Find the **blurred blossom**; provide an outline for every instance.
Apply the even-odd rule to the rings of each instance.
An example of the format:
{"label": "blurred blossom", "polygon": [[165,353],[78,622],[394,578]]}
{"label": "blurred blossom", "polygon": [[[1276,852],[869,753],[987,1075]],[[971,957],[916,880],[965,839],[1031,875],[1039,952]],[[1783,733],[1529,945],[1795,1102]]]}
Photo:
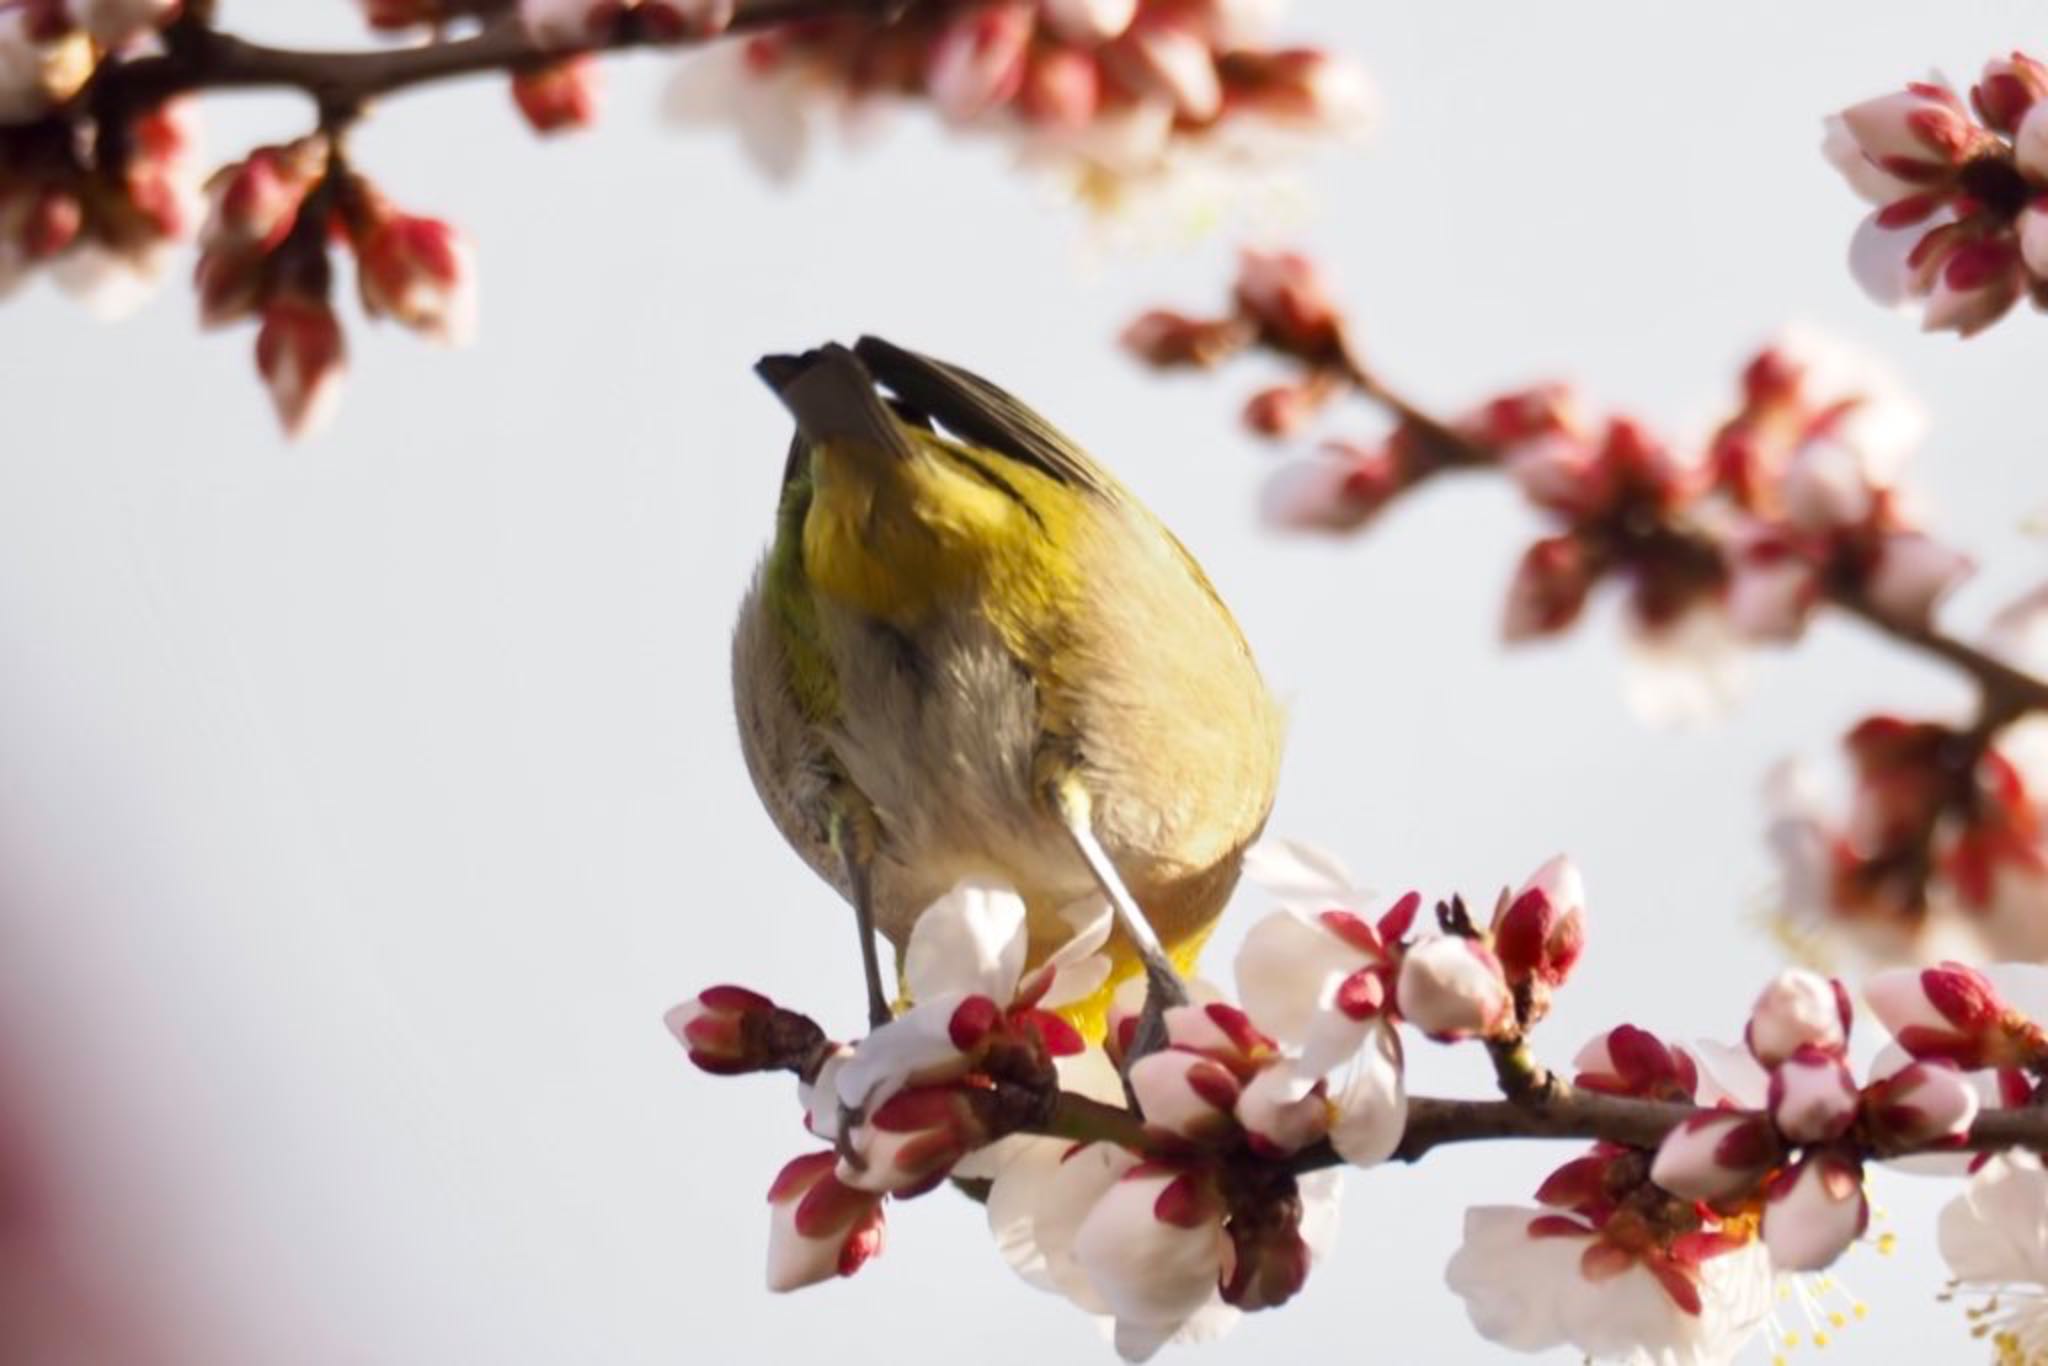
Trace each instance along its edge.
{"label": "blurred blossom", "polygon": [[2028,223],[2033,202],[2048,190],[2048,113],[2042,113],[2042,64],[2018,52],[1987,64],[1967,103],[1944,83],[1915,82],[1898,92],[1864,101],[1829,117],[1822,151],[1858,195],[1876,206],[1857,233],[1852,248],[1852,267],[1860,283],[1882,304],[1920,308],[1924,328],[1969,336],[2000,320],[2021,298],[2048,299],[2048,277],[2039,272],[2038,230]]}
{"label": "blurred blossom", "polygon": [[578,55],[513,73],[510,84],[512,96],[521,114],[537,133],[550,134],[592,126],[597,118],[602,82],[601,69],[593,57]]}
{"label": "blurred blossom", "polygon": [[[1224,185],[1267,171],[1297,144],[1354,134],[1370,115],[1363,75],[1339,57],[1311,49],[1270,49],[1259,46],[1278,6],[1189,5],[1172,0],[994,0],[938,12],[914,11],[891,25],[858,18],[807,19],[753,36],[733,55],[713,51],[687,61],[678,73],[669,102],[672,114],[684,121],[734,123],[749,154],[768,174],[783,179],[800,166],[813,117],[882,102],[925,100],[958,129],[991,132],[1012,145],[1025,165],[1045,170],[1099,210],[1121,209],[1143,200],[1200,215],[1228,206]],[[544,32],[578,31],[574,0],[527,0]]]}
{"label": "blurred blossom", "polygon": [[[41,267],[99,317],[120,317],[146,301],[168,264],[174,243],[191,233],[198,215],[199,184],[195,158],[196,122],[189,102],[173,101],[134,116],[123,139],[79,139],[68,122],[50,121],[0,128],[0,295]],[[118,162],[99,159],[115,145],[121,149]]]}
{"label": "blurred blossom", "polygon": [[2015,1156],[1993,1160],[1971,1178],[1967,1189],[1944,1206],[1939,1223],[1939,1247],[1958,1291],[1982,1299],[1969,1312],[1972,1335],[1989,1340],[1998,1362],[2030,1363],[2048,1355],[2048,1223],[2040,1215],[2048,1205],[2048,1177],[2036,1160]]}
{"label": "blurred blossom", "polygon": [[1770,1310],[1773,1274],[1762,1245],[1704,1233],[1675,1236],[1665,1245],[1616,1242],[1580,1219],[1535,1208],[1484,1205],[1466,1211],[1463,1242],[1445,1270],[1448,1287],[1463,1298],[1474,1329],[1490,1341],[1516,1351],[1535,1352],[1568,1345],[1585,1356],[1605,1359],[1714,1362],[1731,1360],[1760,1330]]}
{"label": "blurred blossom", "polygon": [[1789,936],[1821,954],[1846,952],[1871,963],[1925,962],[1945,957],[2033,960],[2048,951],[2048,826],[2044,826],[2043,793],[2048,791],[2048,753],[2027,721],[1987,740],[1962,727],[1879,716],[1864,721],[1844,740],[1849,762],[1845,799],[1832,793],[1811,765],[1783,765],[1767,784],[1768,836],[1779,867],[1779,902],[1773,917]]}

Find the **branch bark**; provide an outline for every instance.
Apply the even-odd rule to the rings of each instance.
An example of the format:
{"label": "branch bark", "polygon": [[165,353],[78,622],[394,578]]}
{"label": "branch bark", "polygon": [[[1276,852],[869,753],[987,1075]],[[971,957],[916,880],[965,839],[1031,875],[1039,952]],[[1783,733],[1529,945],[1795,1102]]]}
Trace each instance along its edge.
{"label": "branch bark", "polygon": [[348,51],[310,51],[269,46],[243,40],[194,18],[175,23],[165,34],[165,52],[106,64],[96,81],[95,99],[128,108],[146,107],[172,95],[208,89],[297,88],[326,108],[358,106],[377,97],[424,84],[486,72],[514,72],[586,52],[642,47],[680,47],[808,19],[844,16],[884,20],[905,9],[904,0],[738,0],[731,24],[715,32],[659,36],[638,25],[624,25],[610,41],[580,48],[550,49],[536,45],[515,13],[501,15],[471,37],[409,46]]}
{"label": "branch bark", "polygon": [[[1866,597],[1834,585],[1824,585],[1827,603],[1900,643],[1947,664],[1970,677],[1978,687],[1981,699],[1979,729],[1987,739],[2003,726],[2029,713],[2048,712],[2048,682],[2010,665],[1979,648],[1933,627],[1888,616]],[[1432,472],[1497,467],[1498,453],[1412,403],[1380,379],[1355,353],[1345,348],[1337,369],[1360,396],[1380,407],[1417,435],[1433,462]],[[1718,552],[1718,541],[1695,526],[1674,522],[1654,529],[1656,534],[1696,543],[1702,550]]]}
{"label": "branch bark", "polygon": [[[1547,1090],[1526,1101],[1410,1097],[1404,1135],[1393,1159],[1412,1164],[1439,1147],[1466,1143],[1509,1140],[1552,1140],[1605,1141],[1637,1149],[1653,1150],[1671,1130],[1705,1109],[1686,1104],[1615,1096],[1578,1089],[1557,1081]],[[1029,1131],[1079,1142],[1108,1141],[1143,1153],[1158,1145],[1140,1120],[1129,1111],[1069,1093],[1060,1094],[1049,1123]],[[1989,1110],[1978,1117],[1964,1143],[1921,1151],[1997,1152],[2016,1148],[2048,1153],[2048,1107]],[[1318,1144],[1294,1156],[1295,1171],[1305,1172],[1341,1165],[1343,1160],[1326,1144]],[[1884,1153],[1871,1156],[1896,1157],[1906,1153]]]}

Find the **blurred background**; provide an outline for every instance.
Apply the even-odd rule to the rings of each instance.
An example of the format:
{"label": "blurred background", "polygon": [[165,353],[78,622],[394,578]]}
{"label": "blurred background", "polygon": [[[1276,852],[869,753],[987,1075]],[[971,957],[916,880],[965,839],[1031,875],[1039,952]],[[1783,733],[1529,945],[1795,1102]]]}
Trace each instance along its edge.
{"label": "blurred background", "polygon": [[[1337,848],[1372,886],[1484,897],[1564,849],[1592,888],[1592,947],[1540,1043],[1554,1062],[1623,1019],[1675,1037],[1732,1037],[1779,951],[1753,921],[1770,892],[1758,786],[1777,757],[1818,754],[1870,710],[1945,713],[1968,700],[1958,680],[1830,619],[1790,656],[1765,659],[1735,714],[1691,731],[1647,731],[1621,707],[1618,633],[1595,623],[1558,646],[1506,653],[1495,642],[1503,585],[1533,523],[1503,485],[1443,480],[1358,541],[1304,544],[1259,529],[1254,493],[1273,460],[1235,426],[1256,363],[1220,380],[1158,380],[1121,357],[1114,334],[1142,306],[1219,303],[1235,262],[1228,232],[1168,254],[1102,256],[1077,211],[1050,203],[993,148],[905,116],[859,155],[830,140],[787,191],[762,183],[729,136],[662,128],[654,113],[674,58],[610,61],[608,117],[594,134],[540,144],[494,78],[394,98],[358,134],[356,158],[404,206],[454,219],[479,241],[483,337],[456,355],[358,325],[346,405],[323,438],[288,449],[251,371],[247,330],[202,338],[177,280],[138,318],[107,327],[40,285],[0,316],[0,1161],[11,1317],[77,1307],[28,1360],[337,1363],[773,1360],[1110,1359],[1088,1322],[1007,1272],[968,1202],[943,1192],[895,1211],[888,1254],[857,1281],[772,1300],[762,1288],[766,1182],[802,1139],[786,1082],[719,1083],[692,1072],[660,1024],[664,1008],[712,981],[743,981],[853,1033],[861,1002],[846,912],[783,846],[751,795],[730,719],[726,642],[736,603],[767,537],[787,419],[748,371],[756,355],[871,330],[975,366],[1030,399],[1110,462],[1191,545],[1235,608],[1293,719],[1275,830]],[[1914,474],[1942,531],[1984,564],[1948,618],[1965,632],[2036,579],[2042,548],[2021,525],[2048,497],[2043,321],[2023,314],[1964,345],[1867,304],[1843,264],[1860,207],[1818,154],[1821,114],[1939,66],[1965,81],[1986,57],[2048,37],[2040,9],[2019,3],[1295,5],[1290,29],[1366,62],[1384,109],[1370,144],[1317,162],[1298,240],[1328,264],[1382,373],[1441,409],[1526,381],[1562,377],[1677,434],[1702,433],[1733,397],[1736,367],[1787,320],[1812,324],[1886,358],[1929,405],[1934,429]],[[1338,1347],[1380,1360],[1492,1360],[1440,1279],[1466,1204],[1524,1201],[1564,1148],[1490,1145],[1351,1177],[1341,1248],[1296,1305],[1182,1357],[1226,1364]],[[1933,1212],[1953,1188],[1879,1176],[1896,1255],[1859,1248],[1839,1269],[1873,1313],[1830,1350],[1851,1360],[1955,1359],[1972,1350],[1933,1243]],[[207,148],[217,160],[309,126],[301,99],[243,94],[206,100]],[[285,42],[360,42],[354,6],[226,4],[228,25]],[[1414,1048],[1414,1090],[1483,1091],[1481,1058]],[[1218,976],[1259,901],[1247,895],[1211,952]]]}

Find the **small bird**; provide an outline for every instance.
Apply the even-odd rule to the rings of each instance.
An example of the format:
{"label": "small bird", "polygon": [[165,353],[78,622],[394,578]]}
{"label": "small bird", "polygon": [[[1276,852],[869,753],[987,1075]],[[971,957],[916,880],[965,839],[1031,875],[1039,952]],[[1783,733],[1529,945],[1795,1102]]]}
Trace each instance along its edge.
{"label": "small bird", "polygon": [[[1117,911],[1117,977],[1143,967],[1166,1005],[1236,884],[1243,852],[1266,823],[1278,775],[1282,723],[1240,629],[1197,563],[1168,530],[1100,465],[1015,397],[963,369],[865,336],[856,344],[762,358],[756,368],[795,419],[772,543],[741,606],[733,647],[734,694],[742,748],[757,791],[782,835],[856,910],[872,1025],[891,1018],[875,943],[877,930],[901,953],[918,914],[965,876],[993,877],[1014,887],[1027,902],[1034,963],[1069,935],[1060,910],[1100,891]],[[1092,1006],[1098,1028],[1108,992]]]}

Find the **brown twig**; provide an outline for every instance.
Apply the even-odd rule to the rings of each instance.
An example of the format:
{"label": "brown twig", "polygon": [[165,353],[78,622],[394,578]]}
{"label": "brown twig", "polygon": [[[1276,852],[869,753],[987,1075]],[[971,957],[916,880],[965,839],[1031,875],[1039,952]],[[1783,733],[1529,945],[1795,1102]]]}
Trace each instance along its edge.
{"label": "brown twig", "polygon": [[470,37],[400,47],[343,51],[296,50],[254,43],[211,27],[197,12],[167,29],[163,53],[106,63],[93,85],[96,107],[145,108],[173,95],[208,89],[297,88],[325,107],[352,107],[411,87],[486,72],[516,72],[585,51],[689,45],[802,20],[841,16],[887,19],[902,9],[901,0],[738,0],[730,25],[714,33],[657,33],[643,26],[624,25],[610,41],[580,49],[544,49],[535,43],[515,15],[499,16]]}
{"label": "brown twig", "polygon": [[[1830,605],[1900,643],[1952,666],[1972,679],[1981,695],[1978,729],[1987,741],[2010,722],[2033,712],[2048,712],[2048,683],[1932,626],[1886,615],[1862,592],[1840,584],[1824,583],[1823,593]],[[1346,348],[1340,369],[1356,393],[1383,409],[1414,434],[1432,459],[1430,471],[1498,468],[1498,452],[1425,411],[1380,379],[1355,353]],[[1663,523],[1639,528],[1638,535],[1682,551],[1688,547],[1719,556],[1720,540],[1678,515]]]}
{"label": "brown twig", "polygon": [[[1393,1159],[1412,1164],[1440,1146],[1509,1139],[1603,1141],[1640,1149],[1654,1149],[1670,1131],[1703,1109],[1687,1104],[1608,1095],[1579,1089],[1555,1079],[1540,1102],[1410,1097],[1403,1136]],[[1127,1110],[1062,1092],[1048,1123],[1031,1131],[1079,1142],[1109,1141],[1139,1152],[1148,1151],[1153,1143],[1141,1121]],[[2048,1107],[1993,1109],[1979,1116],[1964,1143],[1921,1150],[1993,1152],[2017,1148],[2048,1153]],[[1299,1173],[1341,1165],[1343,1160],[1325,1143],[1297,1153],[1292,1164]]]}

